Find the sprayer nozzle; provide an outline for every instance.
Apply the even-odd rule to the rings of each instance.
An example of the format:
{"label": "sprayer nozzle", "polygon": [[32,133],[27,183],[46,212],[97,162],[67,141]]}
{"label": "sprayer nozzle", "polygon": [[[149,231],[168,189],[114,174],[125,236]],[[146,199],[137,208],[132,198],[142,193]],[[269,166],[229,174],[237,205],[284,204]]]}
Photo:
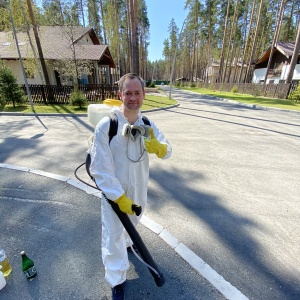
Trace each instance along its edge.
{"label": "sprayer nozzle", "polygon": [[162,287],[164,285],[165,281],[164,277],[162,273],[161,273],[155,277],[155,282],[158,287]]}

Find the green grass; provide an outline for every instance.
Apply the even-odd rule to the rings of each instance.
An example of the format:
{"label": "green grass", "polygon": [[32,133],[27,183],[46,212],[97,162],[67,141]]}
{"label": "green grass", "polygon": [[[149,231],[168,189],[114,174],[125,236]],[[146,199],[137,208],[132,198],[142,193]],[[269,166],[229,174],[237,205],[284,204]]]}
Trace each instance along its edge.
{"label": "green grass", "polygon": [[284,109],[300,111],[300,103],[293,100],[283,99],[270,98],[264,97],[257,97],[247,94],[242,94],[236,93],[236,94],[228,92],[220,91],[215,91],[207,89],[194,88],[186,87],[181,87],[181,89],[187,90],[198,93],[203,94],[215,96],[221,98],[228,99],[236,101],[243,103],[260,105],[261,106],[272,107],[282,109]]}
{"label": "green grass", "polygon": [[[83,114],[87,113],[87,107],[83,107],[82,109],[75,107],[71,105],[52,105],[34,105],[35,113],[55,113],[59,114],[63,113],[78,114]],[[150,95],[146,95],[143,103],[142,110],[147,110],[169,106],[178,103],[173,99],[169,100],[167,96],[160,96],[158,93],[158,96]],[[0,111],[5,112],[13,112],[28,113],[32,113],[31,107],[28,103],[27,105],[16,106],[15,108],[11,105],[6,105],[4,108],[0,106]]]}
{"label": "green grass", "polygon": [[[292,100],[287,100],[271,98],[261,97],[255,97],[251,95],[235,93],[217,91],[213,91],[208,89],[202,89],[185,87],[181,89],[187,90],[198,93],[203,94],[215,96],[221,98],[234,100],[243,103],[254,104],[269,107],[273,107],[282,109],[286,109],[300,111],[300,103]],[[83,113],[87,113],[87,106],[81,109],[70,105],[34,105],[34,109],[36,113],[55,113],[59,114],[64,113],[76,114]],[[143,112],[152,109],[164,107],[176,104],[177,102],[173,99],[169,100],[166,94],[162,94],[164,92],[160,92],[161,94],[155,95],[147,93],[142,107]],[[32,113],[31,107],[28,103],[28,105],[16,106],[15,108],[11,105],[6,105],[4,108],[0,106],[0,111],[7,112],[11,112]]]}
{"label": "green grass", "polygon": [[177,103],[177,101],[173,99],[168,99],[168,97],[166,96],[147,95],[147,93],[142,106],[142,110],[148,110],[156,108],[160,108],[173,105]]}
{"label": "green grass", "polygon": [[[87,113],[87,108],[85,107],[81,109],[80,108],[69,105],[52,105],[48,104],[50,105],[34,105],[34,109],[35,113],[59,113],[57,114],[66,113],[74,114],[83,113]],[[7,105],[3,108],[2,106],[0,109],[0,111],[5,112],[13,112],[28,113],[32,113],[31,105],[27,104],[29,105],[24,105],[13,107],[13,105]]]}

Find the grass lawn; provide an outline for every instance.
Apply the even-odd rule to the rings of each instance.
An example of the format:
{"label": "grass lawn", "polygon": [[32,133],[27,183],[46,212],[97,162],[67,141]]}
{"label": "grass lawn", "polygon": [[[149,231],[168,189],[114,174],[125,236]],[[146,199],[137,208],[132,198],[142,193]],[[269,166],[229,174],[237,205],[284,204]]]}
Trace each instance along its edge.
{"label": "grass lawn", "polygon": [[220,91],[215,91],[207,89],[194,88],[186,87],[181,87],[181,89],[187,90],[198,93],[203,94],[215,96],[221,98],[228,99],[236,101],[243,103],[254,104],[262,106],[280,108],[280,109],[284,109],[300,111],[300,102],[295,102],[294,100],[282,99],[271,98],[263,97],[257,97],[247,94],[242,94],[236,93],[236,94],[228,92]]}
{"label": "grass lawn", "polygon": [[[69,105],[52,105],[34,105],[34,109],[36,113],[58,113],[83,114],[87,113],[87,107],[80,108]],[[177,103],[174,99],[169,100],[167,96],[161,96],[160,94],[156,95],[147,95],[146,93],[146,97],[143,103],[142,110],[148,110],[156,108],[164,107],[176,104]],[[32,110],[30,104],[25,104],[27,105],[16,106],[14,109],[13,105],[6,105],[4,108],[0,106],[0,111],[5,112],[13,112],[28,113],[32,113]]]}
{"label": "grass lawn", "polygon": [[[272,107],[291,110],[300,111],[300,102],[296,102],[293,100],[288,100],[271,98],[261,97],[256,97],[252,96],[252,95],[217,91],[213,91],[208,89],[203,89],[195,88],[185,87],[180,89],[188,90],[197,93],[215,96],[221,98],[233,100],[243,103],[254,104],[268,107]],[[80,108],[69,105],[34,105],[34,109],[36,113],[58,113],[83,114],[87,113],[87,107]],[[169,100],[166,94],[161,92],[156,95],[150,94],[146,94],[146,96],[142,108],[143,111],[173,105],[177,103],[174,99]],[[15,108],[11,105],[6,105],[4,108],[0,106],[0,111],[5,112],[11,112],[32,113],[31,106],[28,104],[20,106],[16,106]]]}

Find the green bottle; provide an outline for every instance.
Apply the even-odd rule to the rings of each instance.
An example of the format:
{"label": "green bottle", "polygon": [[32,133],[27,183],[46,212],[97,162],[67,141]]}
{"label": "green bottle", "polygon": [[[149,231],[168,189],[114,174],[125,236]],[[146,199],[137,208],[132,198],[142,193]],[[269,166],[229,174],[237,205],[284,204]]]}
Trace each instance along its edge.
{"label": "green bottle", "polygon": [[36,270],[33,260],[28,257],[23,250],[20,254],[21,254],[22,260],[22,270],[28,279],[30,279],[36,276],[37,271]]}

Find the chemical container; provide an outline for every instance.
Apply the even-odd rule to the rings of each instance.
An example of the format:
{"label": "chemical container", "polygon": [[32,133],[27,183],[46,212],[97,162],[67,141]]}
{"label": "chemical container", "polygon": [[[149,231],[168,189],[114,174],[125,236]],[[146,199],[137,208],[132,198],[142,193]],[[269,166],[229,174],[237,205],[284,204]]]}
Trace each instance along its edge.
{"label": "chemical container", "polygon": [[122,103],[122,101],[113,99],[105,99],[102,104],[92,104],[88,105],[88,121],[95,126],[96,126],[101,119],[105,116],[109,116],[110,114],[110,112],[113,106],[120,106]]}

